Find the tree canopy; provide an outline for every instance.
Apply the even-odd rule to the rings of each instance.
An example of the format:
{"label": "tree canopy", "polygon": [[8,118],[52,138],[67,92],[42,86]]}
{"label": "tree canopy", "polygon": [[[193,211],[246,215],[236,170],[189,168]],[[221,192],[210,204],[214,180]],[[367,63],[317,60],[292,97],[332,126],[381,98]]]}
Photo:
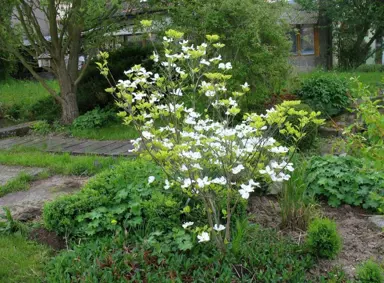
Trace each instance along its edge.
{"label": "tree canopy", "polygon": [[224,59],[232,59],[236,72],[234,72],[235,81],[240,82],[248,81],[252,88],[252,92],[256,95],[247,101],[248,108],[260,107],[263,96],[278,91],[286,77],[290,68],[288,60],[291,43],[288,39],[287,34],[288,28],[282,16],[285,7],[283,2],[269,3],[264,0],[175,0],[168,7],[171,18],[171,25],[185,32],[189,39],[201,41],[206,34],[218,34],[226,46],[223,52]]}
{"label": "tree canopy", "polygon": [[[127,1],[113,0],[109,1],[97,0],[0,0],[0,47],[9,53],[14,55],[49,92],[62,107],[62,122],[69,125],[78,115],[78,109],[76,99],[77,85],[81,80],[89,61],[107,41],[114,31],[119,29],[126,24],[126,15],[134,13],[141,1],[137,0]],[[60,85],[60,93],[50,88],[35,70],[28,57],[36,59],[43,54],[51,59],[50,66],[44,67],[55,75]],[[83,68],[79,71],[79,62],[80,54],[86,60]]]}
{"label": "tree canopy", "polygon": [[346,69],[354,68],[362,64],[376,52],[382,50],[384,46],[374,46],[375,41],[382,38],[384,34],[384,0],[297,0],[305,9],[314,10],[312,9],[320,10],[325,16],[329,18],[332,24],[333,34],[335,41],[334,51],[336,52],[338,58],[339,66]]}

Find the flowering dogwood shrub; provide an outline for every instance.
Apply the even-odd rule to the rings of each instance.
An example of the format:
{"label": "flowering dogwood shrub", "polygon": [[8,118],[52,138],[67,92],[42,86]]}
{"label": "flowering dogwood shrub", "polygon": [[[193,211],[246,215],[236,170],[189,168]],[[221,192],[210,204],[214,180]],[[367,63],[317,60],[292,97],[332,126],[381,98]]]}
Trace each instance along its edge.
{"label": "flowering dogwood shrub", "polygon": [[[125,124],[133,123],[141,137],[135,141],[135,150],[144,157],[152,159],[164,170],[168,177],[164,184],[164,189],[174,189],[181,190],[191,198],[199,199],[203,205],[207,216],[207,225],[203,227],[195,227],[193,222],[184,223],[183,227],[197,233],[199,242],[206,242],[212,238],[222,250],[230,240],[231,217],[239,201],[247,200],[252,192],[260,187],[261,183],[282,182],[290,178],[290,172],[294,171],[293,164],[289,162],[290,149],[279,144],[272,136],[276,130],[295,136],[297,141],[304,136],[303,129],[308,123],[323,123],[318,117],[320,113],[310,113],[303,111],[295,111],[292,107],[300,101],[288,101],[269,110],[264,114],[246,113],[241,122],[235,122],[235,118],[241,111],[237,101],[251,90],[246,82],[233,91],[228,89],[228,82],[231,78],[232,66],[230,62],[225,62],[219,52],[222,46],[217,35],[206,35],[207,42],[196,46],[183,39],[183,33],[169,29],[163,39],[164,53],[153,52],[152,60],[158,64],[158,73],[153,73],[138,65],[125,72],[127,79],[121,80],[113,87],[107,90],[116,96],[118,106],[125,110],[119,113]],[[110,78],[107,62],[108,54],[101,52],[99,67],[103,75]],[[300,125],[295,127],[285,120],[289,114],[300,115]],[[200,100],[205,102],[206,108],[204,112],[198,112],[195,107]],[[149,181],[154,182],[153,178],[149,177]]]}

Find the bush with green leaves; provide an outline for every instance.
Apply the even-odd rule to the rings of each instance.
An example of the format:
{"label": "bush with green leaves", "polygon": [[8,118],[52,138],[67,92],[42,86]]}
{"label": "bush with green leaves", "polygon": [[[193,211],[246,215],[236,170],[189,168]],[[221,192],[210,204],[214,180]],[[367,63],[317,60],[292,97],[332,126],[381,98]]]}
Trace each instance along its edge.
{"label": "bush with green leaves", "polygon": [[356,68],[356,71],[359,72],[384,72],[384,65],[378,64],[363,64]]}
{"label": "bush with green leaves", "polygon": [[[90,237],[105,234],[112,234],[120,230],[143,229],[149,232],[158,231],[163,232],[176,227],[181,228],[182,220],[189,221],[193,214],[201,212],[185,208],[187,199],[178,198],[162,188],[163,174],[159,168],[148,162],[136,160],[132,160],[124,163],[110,170],[101,173],[90,180],[80,192],[59,198],[52,202],[45,205],[43,212],[44,223],[47,228],[63,235],[69,235],[73,237]],[[148,180],[150,174],[157,179],[149,185]]]}
{"label": "bush with green leaves", "polygon": [[0,49],[0,81],[9,78],[12,73],[16,72],[17,68],[16,61],[9,52],[6,52],[2,49]]}
{"label": "bush with green leaves", "polygon": [[[294,135],[277,133],[276,138],[282,143],[289,146],[293,145],[298,147],[299,149],[304,150],[311,148],[314,143],[317,136],[318,132],[319,125],[311,122],[306,125],[303,129],[304,136],[296,143]],[[302,120],[302,116],[301,116],[296,113],[292,112],[292,114],[287,117],[286,122],[290,123],[293,127],[298,128]],[[301,111],[310,114],[314,112],[310,106],[306,104],[302,103],[292,107],[295,111],[299,112]]]}
{"label": "bush with green leaves", "polygon": [[347,147],[352,154],[358,157],[367,159],[369,163],[378,170],[382,171],[384,168],[384,116],[382,100],[373,98],[376,94],[371,91],[369,87],[360,82],[358,78],[352,78],[353,86],[352,90],[353,98],[353,113],[356,118],[353,124],[346,128],[343,133],[345,135]]}
{"label": "bush with green leaves", "polygon": [[358,283],[380,283],[384,282],[384,277],[383,270],[380,266],[379,264],[378,264],[372,260],[369,260],[359,265],[356,271],[356,278]]}
{"label": "bush with green leaves", "polygon": [[287,11],[283,0],[273,3],[263,0],[193,0],[174,0],[167,3],[167,8],[172,19],[169,24],[177,29],[185,31],[187,38],[195,43],[200,42],[205,39],[205,34],[216,34],[220,36],[223,44],[225,44],[222,54],[224,60],[232,62],[236,70],[233,74],[233,85],[242,84],[247,80],[251,86],[251,91],[246,99],[240,101],[241,108],[248,112],[260,111],[264,110],[264,101],[273,93],[279,92],[287,80],[291,67],[288,61],[291,44],[287,36],[290,26],[286,24],[282,16]]}
{"label": "bush with green leaves", "polygon": [[[194,229],[200,231],[201,242],[215,241],[219,249],[224,252],[226,242],[230,242],[232,216],[237,204],[247,200],[252,192],[261,188],[260,183],[282,182],[290,178],[289,172],[294,171],[293,164],[289,163],[290,149],[281,145],[272,137],[277,127],[280,132],[295,136],[297,142],[304,136],[303,129],[308,123],[322,124],[324,120],[318,119],[319,113],[301,111],[297,111],[291,107],[297,105],[301,101],[286,101],[270,110],[264,115],[249,113],[243,116],[237,101],[251,90],[248,83],[232,88],[228,84],[232,77],[232,63],[223,61],[220,51],[225,45],[221,43],[219,35],[206,35],[206,42],[196,46],[184,38],[184,33],[174,30],[168,30],[163,39],[164,50],[159,53],[155,52],[151,58],[157,63],[158,73],[153,73],[138,65],[126,71],[127,79],[106,90],[118,98],[117,105],[123,109],[119,114],[127,125],[131,123],[140,134],[140,138],[134,141],[135,151],[145,158],[153,160],[166,174],[169,179],[165,181],[165,186],[172,190],[181,187],[184,195],[198,200],[206,212],[205,227],[195,225]],[[110,80],[107,53],[100,53],[100,72]],[[284,122],[289,113],[301,116],[301,123],[295,128]],[[196,101],[207,99],[206,112],[197,112]],[[147,30],[152,25],[152,21],[142,21],[143,28]],[[244,117],[240,123],[235,122],[236,117]],[[189,107],[184,101],[190,101]]]}
{"label": "bush with green leaves", "polygon": [[72,125],[72,128],[82,130],[87,129],[91,129],[100,128],[109,122],[115,119],[116,119],[116,115],[111,110],[105,109],[101,109],[98,107],[76,118]]}
{"label": "bush with green leaves", "polygon": [[311,222],[308,228],[307,234],[306,243],[311,253],[321,258],[333,259],[338,255],[342,247],[342,242],[340,237],[337,231],[336,223],[332,220],[325,218],[317,218]]}
{"label": "bush with green leaves", "polygon": [[51,127],[47,121],[43,120],[42,121],[38,121],[33,124],[31,128],[33,133],[39,135],[46,135],[50,133],[51,129]]}
{"label": "bush with green leaves", "polygon": [[321,111],[324,117],[331,117],[336,115],[342,112],[345,108],[349,106],[348,87],[348,83],[346,79],[337,76],[321,75],[320,74],[313,77],[304,80],[300,88],[297,92],[297,94],[300,98],[302,100],[316,111]]}
{"label": "bush with green leaves", "polygon": [[17,120],[27,121],[40,120],[45,120],[49,122],[56,120],[59,116],[61,112],[60,107],[50,95],[37,101],[31,104],[14,104],[10,106],[5,105],[2,111],[8,116],[12,119]]}
{"label": "bush with green leaves", "polygon": [[[103,108],[114,102],[113,97],[104,91],[109,87],[108,82],[104,80],[97,68],[94,59],[90,64],[85,73],[83,78],[78,86],[77,97],[78,105],[80,113],[83,114],[97,107]],[[143,66],[150,67],[151,63],[148,56],[152,53],[153,48],[149,46],[144,47],[138,44],[131,43],[130,45],[124,46],[110,53],[109,61],[112,74],[115,76],[115,80],[121,79],[122,73],[136,64],[142,64]]]}
{"label": "bush with green leaves", "polygon": [[306,181],[308,184],[308,192],[318,197],[326,197],[330,206],[337,207],[343,204],[347,204],[355,206],[361,206],[366,209],[377,210],[381,211],[384,207],[384,174],[369,167],[369,164],[365,163],[364,159],[360,159],[349,156],[314,156],[310,161],[306,174]]}
{"label": "bush with green leaves", "polygon": [[46,272],[48,282],[86,282],[90,281],[101,282],[228,282],[305,282],[306,271],[312,266],[313,260],[310,256],[303,253],[301,247],[271,230],[265,230],[256,225],[247,226],[234,233],[236,247],[229,246],[225,257],[210,243],[204,246],[194,245],[192,249],[176,252],[168,249],[160,251],[155,247],[153,237],[149,235],[139,243],[134,243],[122,238],[105,237],[86,243],[74,246],[73,250],[63,252],[56,257],[47,265]]}

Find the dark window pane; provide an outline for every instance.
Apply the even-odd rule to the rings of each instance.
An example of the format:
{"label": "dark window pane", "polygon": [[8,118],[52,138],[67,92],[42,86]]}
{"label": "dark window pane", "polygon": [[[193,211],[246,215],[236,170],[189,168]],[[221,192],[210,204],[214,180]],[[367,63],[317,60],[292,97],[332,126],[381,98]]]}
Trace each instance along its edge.
{"label": "dark window pane", "polygon": [[290,39],[292,43],[291,53],[297,54],[297,32],[298,31],[295,30],[291,31],[289,35],[290,37]]}
{"label": "dark window pane", "polygon": [[313,54],[315,53],[314,46],[314,29],[313,25],[304,25],[302,26],[301,27],[301,33],[300,31],[301,39],[301,54]]}

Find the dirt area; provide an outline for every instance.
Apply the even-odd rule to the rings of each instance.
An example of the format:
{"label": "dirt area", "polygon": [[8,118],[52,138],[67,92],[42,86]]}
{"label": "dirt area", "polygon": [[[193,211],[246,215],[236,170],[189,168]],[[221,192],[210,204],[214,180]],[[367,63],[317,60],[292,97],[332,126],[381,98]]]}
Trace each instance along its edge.
{"label": "dirt area", "polygon": [[53,250],[58,251],[66,248],[67,246],[65,240],[61,237],[60,237],[54,232],[49,231],[44,228],[37,228],[30,232],[29,239],[48,246],[52,248]]}
{"label": "dirt area", "polygon": [[[339,232],[343,240],[343,248],[338,258],[334,260],[321,260],[310,272],[312,275],[325,274],[333,269],[333,267],[341,267],[345,272],[348,277],[353,278],[356,266],[360,263],[368,259],[374,259],[380,262],[384,260],[384,233],[380,228],[376,226],[368,219],[371,215],[365,210],[347,205],[337,208],[332,208],[326,205],[322,205],[322,211],[323,215],[336,221]],[[278,229],[281,221],[280,214],[280,209],[276,198],[272,197],[254,197],[250,199],[249,210],[253,220],[265,227]],[[290,234],[298,241],[301,242],[305,239],[305,233],[301,231]],[[284,234],[288,231],[282,231]]]}
{"label": "dirt area", "polygon": [[22,191],[8,194],[1,198],[0,199],[0,207],[5,206],[9,208],[14,218],[21,221],[29,221],[38,218],[41,214],[42,208],[45,202],[50,201],[64,194],[71,193],[80,189],[89,178],[84,177],[70,176],[53,176],[47,179],[35,181],[30,184],[30,189],[26,191]]}

